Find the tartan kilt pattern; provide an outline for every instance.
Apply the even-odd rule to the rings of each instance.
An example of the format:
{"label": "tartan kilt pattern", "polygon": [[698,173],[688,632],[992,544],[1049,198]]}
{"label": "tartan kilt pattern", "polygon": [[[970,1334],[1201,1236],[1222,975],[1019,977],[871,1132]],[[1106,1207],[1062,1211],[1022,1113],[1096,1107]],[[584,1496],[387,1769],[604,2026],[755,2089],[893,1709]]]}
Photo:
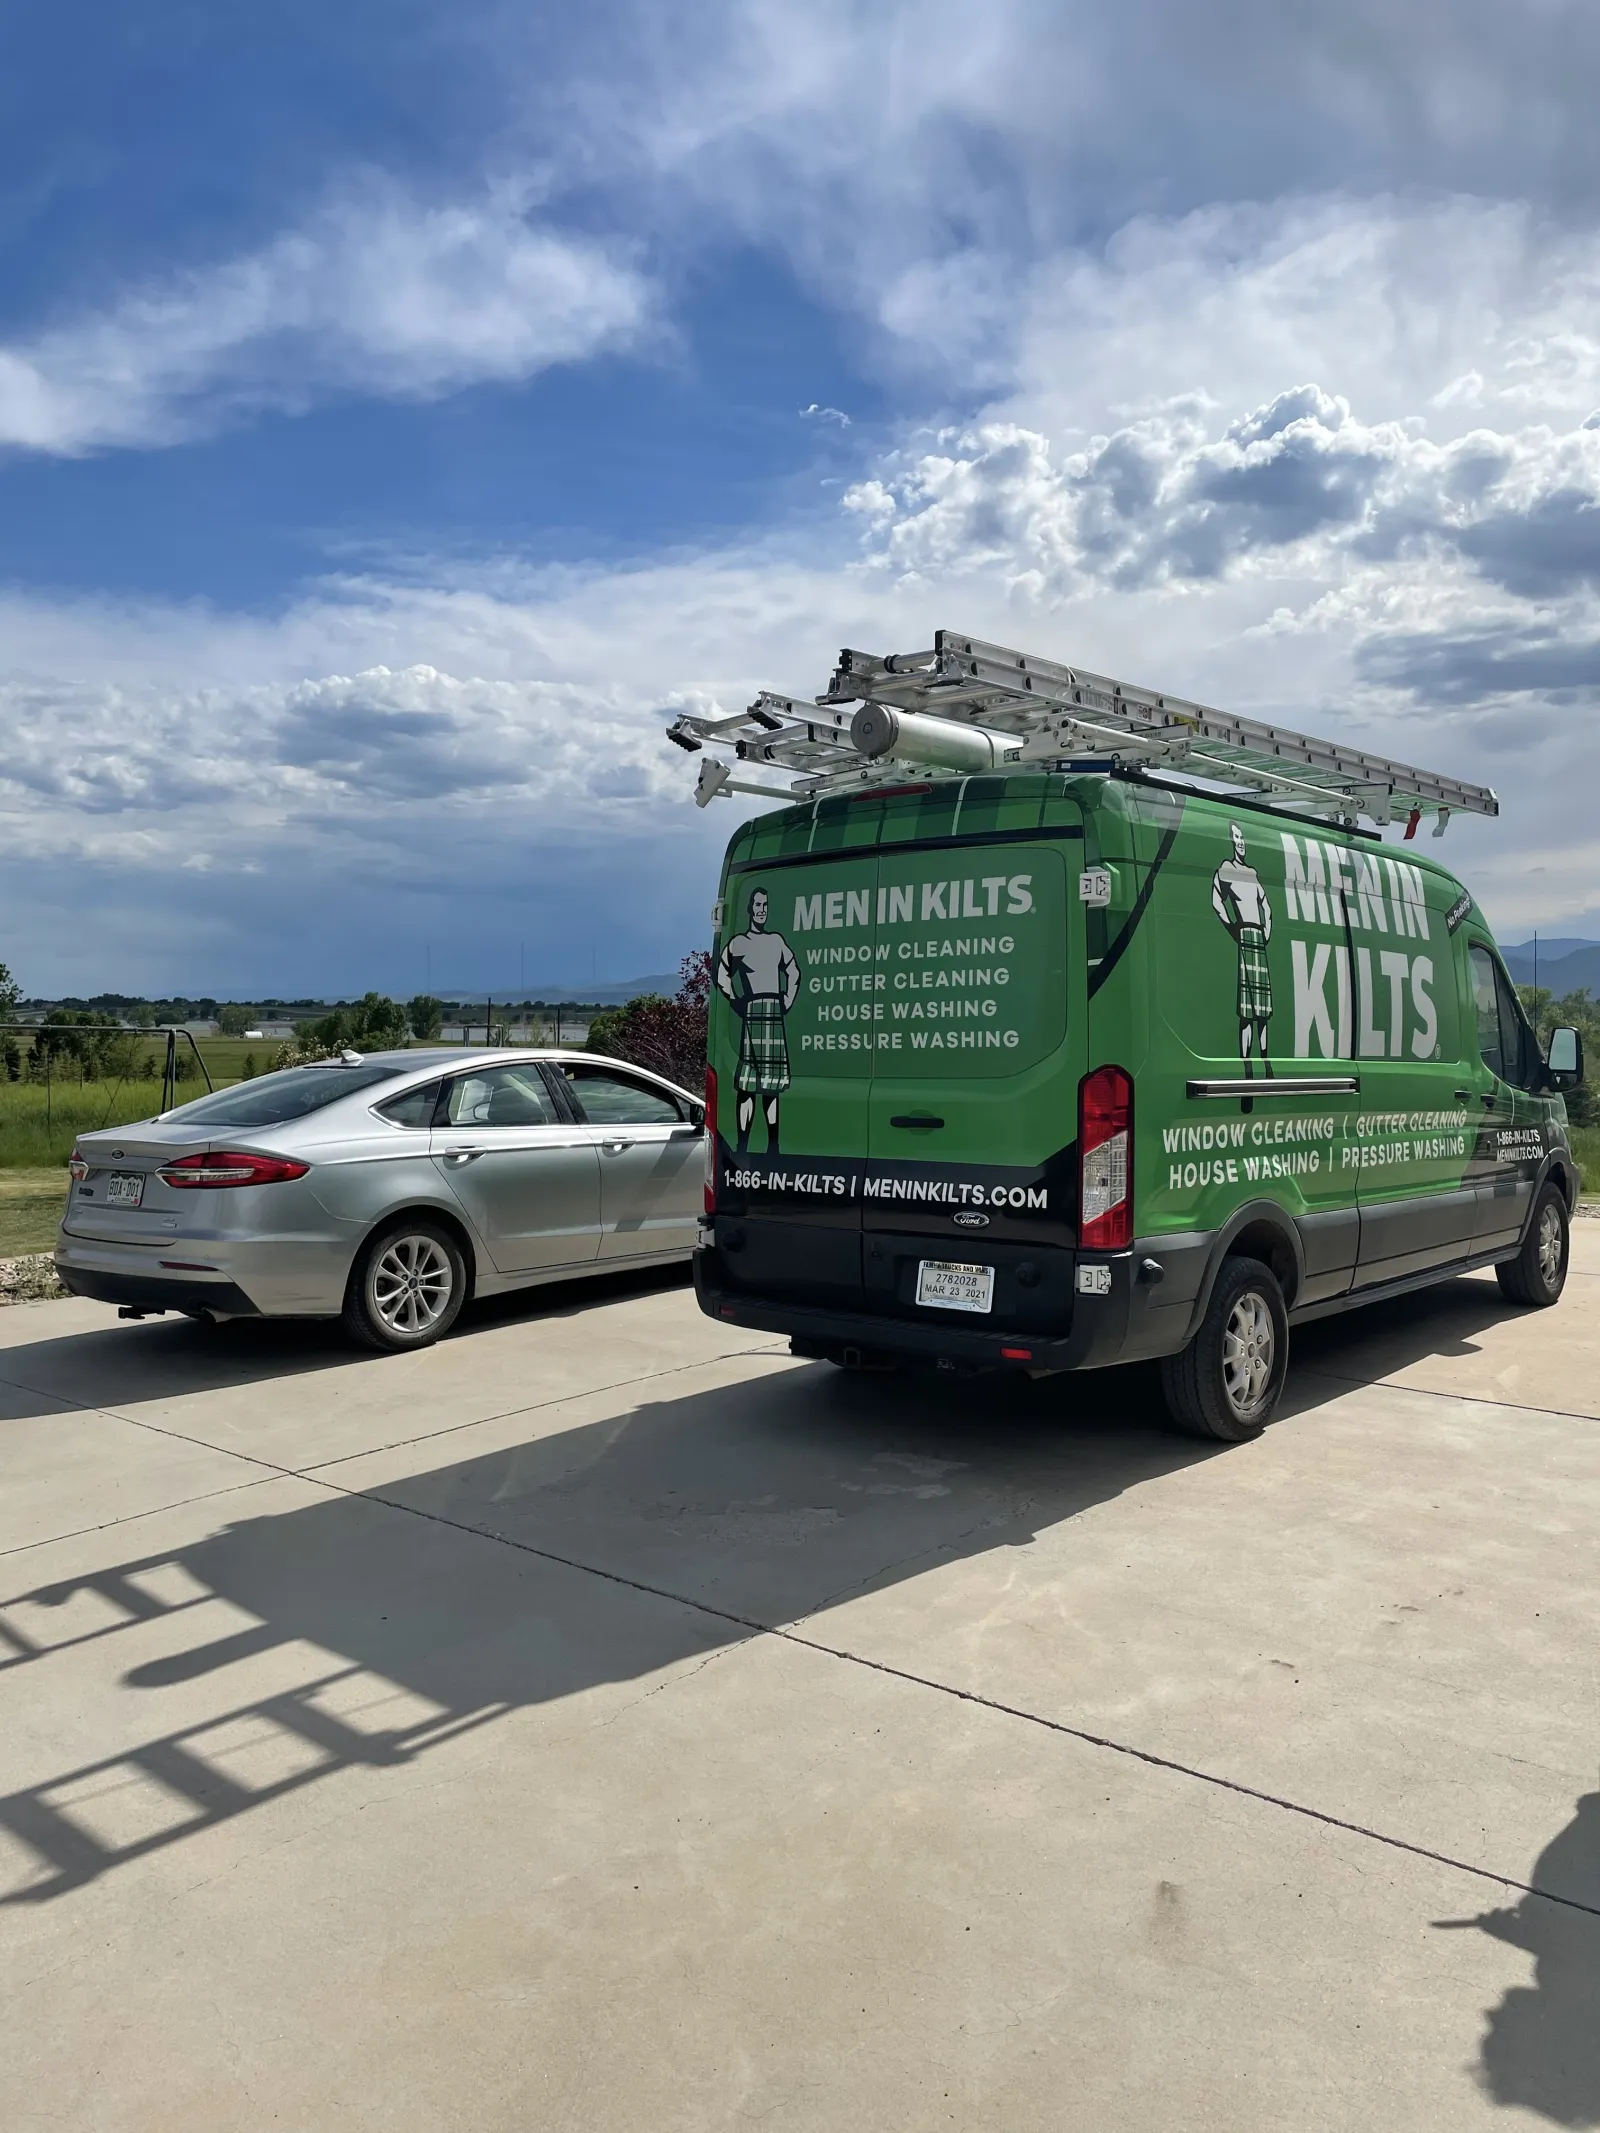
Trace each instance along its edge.
{"label": "tartan kilt pattern", "polygon": [[740,1093],[774,1095],[789,1086],[791,1074],[785,1027],[785,1010],[781,998],[771,995],[756,995],[746,999],[734,1085]]}
{"label": "tartan kilt pattern", "polygon": [[1273,1013],[1273,994],[1264,931],[1260,926],[1242,926],[1238,935],[1237,1017],[1241,1023],[1267,1021]]}

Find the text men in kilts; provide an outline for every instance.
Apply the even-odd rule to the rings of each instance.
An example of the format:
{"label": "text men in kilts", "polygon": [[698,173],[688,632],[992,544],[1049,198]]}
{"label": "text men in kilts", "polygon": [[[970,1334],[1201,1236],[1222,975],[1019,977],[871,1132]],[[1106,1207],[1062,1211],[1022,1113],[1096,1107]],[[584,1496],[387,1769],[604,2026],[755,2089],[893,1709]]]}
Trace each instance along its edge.
{"label": "text men in kilts", "polygon": [[1267,1027],[1274,1009],[1267,950],[1272,928],[1271,904],[1256,870],[1247,863],[1244,833],[1236,823],[1230,826],[1233,856],[1220,866],[1213,877],[1212,902],[1217,915],[1234,940],[1238,957],[1236,1002],[1241,1056],[1249,1073],[1252,1045],[1269,1073]]}
{"label": "text men in kilts", "polygon": [[751,891],[746,929],[726,942],[716,966],[715,984],[741,1016],[742,1024],[736,1072],[738,1152],[746,1152],[757,1095],[761,1098],[767,1129],[767,1153],[779,1154],[779,1110],[781,1093],[792,1079],[784,1020],[799,993],[800,973],[794,953],[782,935],[768,929],[769,897],[759,885]]}

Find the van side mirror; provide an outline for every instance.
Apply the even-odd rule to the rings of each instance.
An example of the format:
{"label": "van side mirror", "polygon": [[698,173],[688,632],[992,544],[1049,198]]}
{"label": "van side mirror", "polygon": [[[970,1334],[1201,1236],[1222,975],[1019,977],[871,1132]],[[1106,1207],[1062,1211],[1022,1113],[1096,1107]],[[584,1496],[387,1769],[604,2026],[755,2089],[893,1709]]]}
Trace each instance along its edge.
{"label": "van side mirror", "polygon": [[1574,1027],[1558,1026],[1552,1032],[1549,1042],[1546,1066],[1547,1081],[1551,1087],[1562,1090],[1578,1085],[1584,1078],[1583,1048],[1581,1034]]}

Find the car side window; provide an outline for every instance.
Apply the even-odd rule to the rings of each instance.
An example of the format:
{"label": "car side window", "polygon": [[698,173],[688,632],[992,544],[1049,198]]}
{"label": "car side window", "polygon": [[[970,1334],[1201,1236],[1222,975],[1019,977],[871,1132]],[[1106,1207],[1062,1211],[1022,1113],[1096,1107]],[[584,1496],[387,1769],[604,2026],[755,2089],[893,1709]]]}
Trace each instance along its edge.
{"label": "car side window", "polygon": [[686,1115],[668,1094],[605,1067],[563,1063],[561,1070],[586,1121],[600,1125],[676,1124]]}
{"label": "car side window", "polygon": [[397,1126],[425,1130],[431,1125],[438,1100],[441,1084],[437,1078],[374,1107],[378,1114]]}
{"label": "car side window", "polygon": [[1474,944],[1469,948],[1469,957],[1479,1051],[1484,1064],[1501,1079],[1506,1078],[1495,967],[1487,948]]}
{"label": "car side window", "polygon": [[448,1085],[444,1120],[454,1127],[520,1127],[562,1124],[553,1099],[535,1063],[489,1067],[462,1075]]}

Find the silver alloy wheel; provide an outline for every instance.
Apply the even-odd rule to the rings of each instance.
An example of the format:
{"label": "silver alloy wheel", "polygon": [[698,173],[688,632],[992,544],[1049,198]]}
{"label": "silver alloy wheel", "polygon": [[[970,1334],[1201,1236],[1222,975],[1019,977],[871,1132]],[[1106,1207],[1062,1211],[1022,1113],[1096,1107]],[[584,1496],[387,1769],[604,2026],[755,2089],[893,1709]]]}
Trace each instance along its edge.
{"label": "silver alloy wheel", "polygon": [[1560,1213],[1552,1201],[1544,1207],[1539,1224],[1537,1247],[1541,1276],[1547,1289],[1554,1289],[1560,1278],[1562,1267],[1562,1239]]}
{"label": "silver alloy wheel", "polygon": [[381,1323],[392,1332],[413,1338],[429,1331],[449,1308],[455,1283],[449,1257],[438,1240],[425,1235],[401,1233],[387,1241],[373,1263],[370,1279],[372,1306]]}
{"label": "silver alloy wheel", "polygon": [[1234,1414],[1244,1420],[1261,1404],[1272,1378],[1277,1341],[1272,1316],[1265,1299],[1252,1289],[1237,1298],[1224,1329],[1222,1362],[1225,1393]]}

